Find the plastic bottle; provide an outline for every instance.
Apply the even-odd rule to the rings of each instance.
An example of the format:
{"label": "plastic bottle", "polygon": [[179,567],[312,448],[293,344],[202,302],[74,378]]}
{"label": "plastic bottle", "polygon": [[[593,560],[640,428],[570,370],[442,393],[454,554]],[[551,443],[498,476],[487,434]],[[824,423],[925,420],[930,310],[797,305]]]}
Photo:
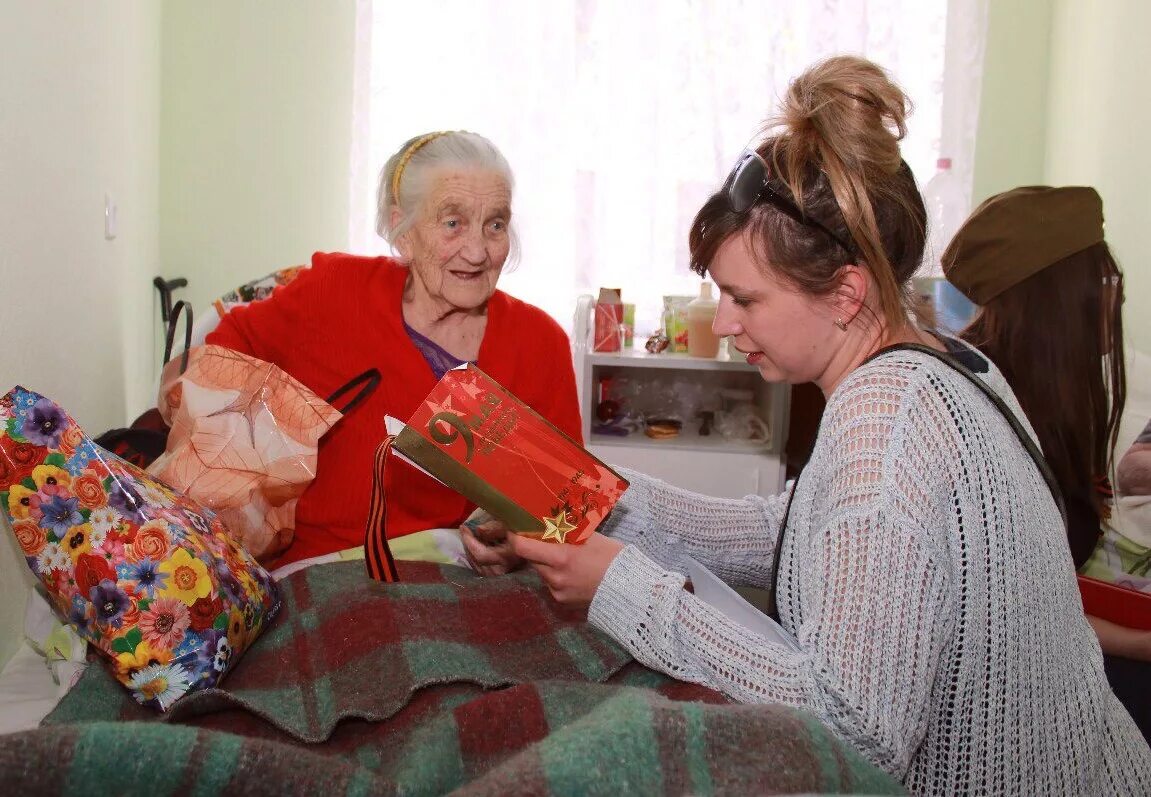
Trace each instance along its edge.
{"label": "plastic bottle", "polygon": [[586,353],[591,342],[593,317],[595,298],[589,294],[583,294],[577,297],[575,313],[573,317],[572,334],[571,339],[573,351],[579,355]]}
{"label": "plastic bottle", "polygon": [[690,356],[713,358],[718,354],[720,339],[711,329],[717,310],[717,302],[712,296],[711,283],[706,281],[701,284],[699,296],[691,300],[687,306],[688,352]]}
{"label": "plastic bottle", "polygon": [[942,332],[957,334],[973,316],[974,306],[945,279],[941,264],[942,255],[968,214],[967,198],[958,178],[951,170],[951,158],[940,158],[937,162],[938,171],[924,188],[923,197],[927,213],[928,235],[922,264],[913,282],[920,301],[930,308],[930,315],[924,320]]}
{"label": "plastic bottle", "polygon": [[924,187],[923,196],[927,214],[928,235],[922,264],[917,276],[924,277],[942,277],[941,258],[948,244],[967,217],[968,211],[966,194],[957,175],[953,174],[951,158],[944,157],[937,160],[938,171]]}

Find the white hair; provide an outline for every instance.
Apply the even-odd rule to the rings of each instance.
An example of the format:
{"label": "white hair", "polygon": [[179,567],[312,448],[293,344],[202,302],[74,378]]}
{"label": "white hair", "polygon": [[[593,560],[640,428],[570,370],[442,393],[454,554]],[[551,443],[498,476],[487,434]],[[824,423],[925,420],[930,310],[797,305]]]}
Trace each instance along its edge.
{"label": "white hair", "polygon": [[[413,137],[388,159],[381,171],[378,188],[377,231],[394,249],[399,238],[416,224],[431,186],[430,175],[437,170],[448,167],[495,172],[503,178],[510,193],[514,191],[514,177],[507,161],[493,143],[481,135],[464,131],[453,131],[439,135],[421,146],[408,156],[408,150],[426,135]],[[509,221],[509,254],[505,265],[514,266],[519,256],[519,242],[514,223]],[[401,172],[397,196],[393,186],[396,170],[407,157]],[[391,221],[392,208],[400,209],[400,219],[393,227]]]}

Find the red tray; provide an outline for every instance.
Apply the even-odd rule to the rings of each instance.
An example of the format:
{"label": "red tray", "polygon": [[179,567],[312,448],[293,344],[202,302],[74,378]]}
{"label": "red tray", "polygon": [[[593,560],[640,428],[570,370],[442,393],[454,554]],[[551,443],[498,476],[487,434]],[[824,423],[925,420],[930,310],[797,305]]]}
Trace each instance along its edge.
{"label": "red tray", "polygon": [[1106,582],[1080,575],[1078,581],[1085,613],[1131,628],[1151,630],[1151,594],[1130,589]]}

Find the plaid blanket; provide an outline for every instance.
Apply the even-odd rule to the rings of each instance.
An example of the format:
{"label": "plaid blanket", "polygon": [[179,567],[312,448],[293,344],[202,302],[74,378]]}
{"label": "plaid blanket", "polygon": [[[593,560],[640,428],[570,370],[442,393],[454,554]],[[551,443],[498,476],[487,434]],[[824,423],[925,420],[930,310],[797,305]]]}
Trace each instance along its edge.
{"label": "plaid blanket", "polygon": [[615,643],[586,624],[583,612],[557,606],[530,571],[486,580],[456,567],[400,562],[401,583],[387,585],[367,580],[360,562],[314,566],[282,582],[285,605],[278,622],[254,645],[220,689],[191,694],[162,716],[143,709],[99,666],[93,666],[37,731],[0,737],[0,768],[12,793],[59,794],[157,793],[330,794],[611,794],[823,792],[902,793],[899,786],[809,716],[784,707],[731,705],[717,692],[667,678],[639,666]]}

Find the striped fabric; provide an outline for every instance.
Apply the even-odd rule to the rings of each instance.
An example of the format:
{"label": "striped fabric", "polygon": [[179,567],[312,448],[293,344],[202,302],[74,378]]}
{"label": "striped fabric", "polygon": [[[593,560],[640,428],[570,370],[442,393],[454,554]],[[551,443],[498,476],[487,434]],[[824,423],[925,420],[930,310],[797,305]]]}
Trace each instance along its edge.
{"label": "striped fabric", "polygon": [[398,580],[396,566],[386,537],[386,524],[385,469],[392,445],[395,436],[388,435],[378,448],[374,460],[372,493],[365,534],[365,561],[369,577],[375,581],[394,582]]}
{"label": "striped fabric", "polygon": [[92,667],[39,730],[0,737],[0,762],[6,793],[43,795],[104,794],[386,795],[447,793],[492,795],[625,794],[902,793],[899,786],[805,713],[780,706],[733,705],[711,689],[672,680],[630,661],[621,648],[586,624],[584,612],[556,605],[531,571],[486,580],[458,567],[400,561],[401,583],[384,585],[365,579],[359,562],[330,563],[294,573],[281,583],[285,603],[280,618],[246,655],[225,686],[178,702],[163,720],[137,706],[100,668]]}

